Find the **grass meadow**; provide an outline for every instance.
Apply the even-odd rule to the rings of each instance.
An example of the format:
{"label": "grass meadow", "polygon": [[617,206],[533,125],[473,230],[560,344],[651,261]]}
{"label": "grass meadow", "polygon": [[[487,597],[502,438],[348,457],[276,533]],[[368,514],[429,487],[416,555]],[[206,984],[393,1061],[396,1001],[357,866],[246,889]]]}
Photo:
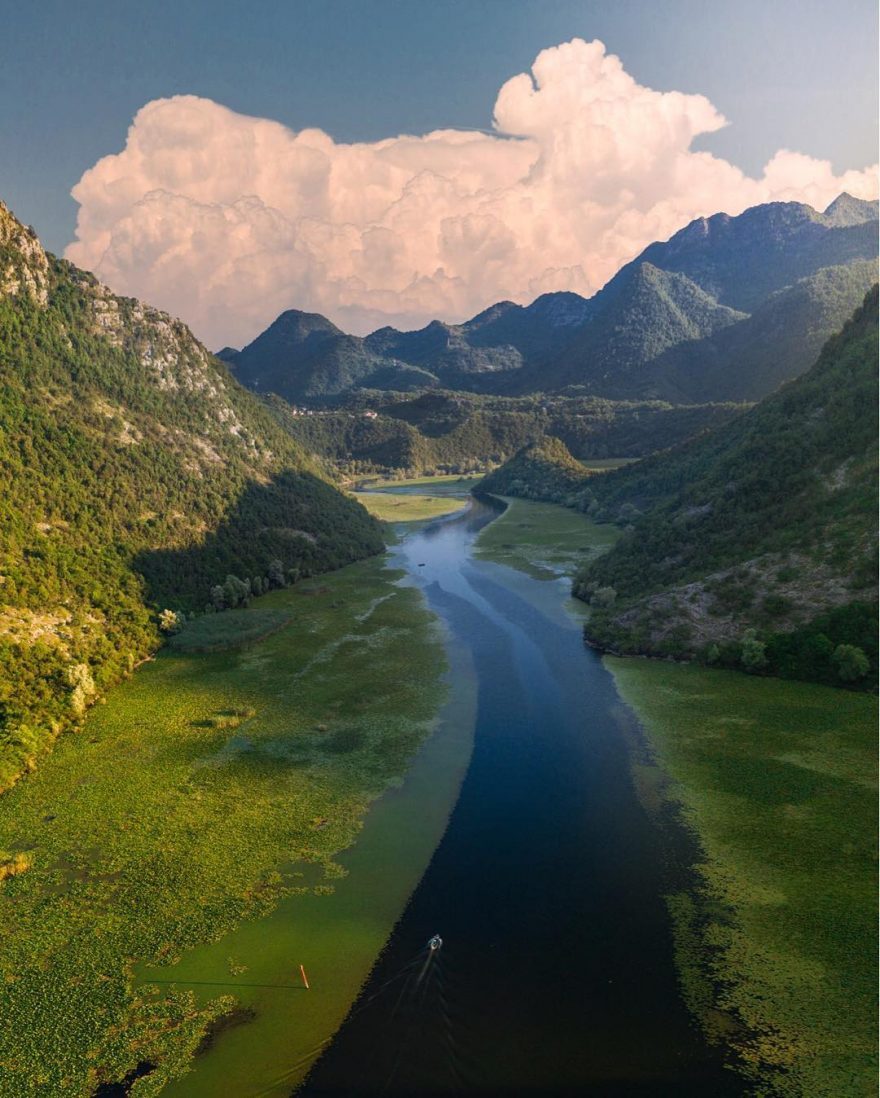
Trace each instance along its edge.
{"label": "grass meadow", "polygon": [[[190,987],[134,982],[134,966],[157,966],[173,976],[175,962],[299,893],[319,904],[344,872],[336,856],[354,841],[370,803],[400,779],[431,727],[443,696],[444,645],[417,590],[396,585],[397,575],[375,558],[265,597],[238,616],[244,636],[249,634],[248,614],[264,625],[286,615],[290,624],[240,649],[198,654],[167,648],[94,709],[80,734],[63,736],[51,758],[0,800],[0,850],[24,858],[29,868],[0,882],[0,1095],[7,1098],[91,1095],[98,1084],[122,1079],[140,1065],[156,1066],[134,1084],[132,1095],[152,1095],[187,1068],[208,1027],[230,1013],[236,1001],[220,987],[198,995]],[[229,960],[229,980],[240,970]]]}
{"label": "grass meadow", "polygon": [[709,1032],[730,1042],[757,1094],[854,1098],[873,1093],[876,1085],[876,698],[827,687],[642,659],[606,658],[621,694],[640,718],[655,760],[635,764],[640,786],[653,792],[654,807],[674,803],[697,835],[705,857],[697,866],[697,888],[668,898],[676,932],[679,965],[688,1002]]}
{"label": "grass meadow", "polygon": [[398,495],[387,492],[359,492],[356,497],[376,519],[389,523],[425,521],[442,516],[452,514],[464,508],[467,502],[466,498],[456,498],[451,495],[439,496],[412,492]]}

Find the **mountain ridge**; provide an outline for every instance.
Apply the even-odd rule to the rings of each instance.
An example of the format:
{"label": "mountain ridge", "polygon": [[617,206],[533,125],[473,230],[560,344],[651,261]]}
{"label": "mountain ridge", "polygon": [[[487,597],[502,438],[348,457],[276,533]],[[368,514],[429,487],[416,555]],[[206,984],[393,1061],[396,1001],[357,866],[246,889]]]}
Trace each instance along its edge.
{"label": "mountain ridge", "polygon": [[[292,402],[319,402],[363,389],[413,390],[433,388],[506,396],[561,392],[571,385],[592,395],[620,399],[693,400],[694,390],[708,401],[729,399],[728,393],[694,377],[694,364],[704,352],[710,363],[729,352],[718,350],[720,328],[730,329],[728,341],[741,347],[760,326],[747,323],[777,295],[829,268],[849,269],[877,261],[877,203],[857,199],[843,192],[823,212],[796,201],[757,205],[738,215],[717,214],[692,221],[666,241],[651,243],[589,300],[571,292],[546,293],[525,306],[499,301],[458,325],[436,320],[412,332],[383,327],[363,337],[348,336],[321,316],[289,310],[230,360],[240,380],[259,391],[275,393]],[[770,330],[772,353],[786,365],[772,376],[776,384],[808,369],[819,347],[856,307],[869,284],[863,276],[849,280],[839,273],[835,307],[824,309],[822,329],[811,339],[801,331]],[[746,371],[736,399],[758,400],[769,391],[754,371]],[[322,336],[311,343],[283,330],[308,323],[321,327]],[[645,369],[668,351],[662,370]],[[761,359],[754,341],[747,348],[751,362]]]}

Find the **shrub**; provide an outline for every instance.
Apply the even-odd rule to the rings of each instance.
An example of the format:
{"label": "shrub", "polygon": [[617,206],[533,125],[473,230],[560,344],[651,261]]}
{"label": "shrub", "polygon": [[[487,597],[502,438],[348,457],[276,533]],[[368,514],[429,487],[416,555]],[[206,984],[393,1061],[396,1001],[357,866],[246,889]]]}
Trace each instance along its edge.
{"label": "shrub", "polygon": [[854,682],[868,674],[870,663],[862,649],[856,646],[847,644],[840,644],[834,651],[831,658],[837,669],[837,674],[842,682]]}

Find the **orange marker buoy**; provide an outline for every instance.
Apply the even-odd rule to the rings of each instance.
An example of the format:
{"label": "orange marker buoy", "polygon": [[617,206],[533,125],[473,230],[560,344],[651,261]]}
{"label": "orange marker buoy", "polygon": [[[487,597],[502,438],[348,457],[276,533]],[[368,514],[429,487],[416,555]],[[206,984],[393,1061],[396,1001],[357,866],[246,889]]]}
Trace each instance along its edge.
{"label": "orange marker buoy", "polygon": [[300,970],[303,982],[306,989],[309,991],[310,987],[305,970],[302,964],[300,966]]}

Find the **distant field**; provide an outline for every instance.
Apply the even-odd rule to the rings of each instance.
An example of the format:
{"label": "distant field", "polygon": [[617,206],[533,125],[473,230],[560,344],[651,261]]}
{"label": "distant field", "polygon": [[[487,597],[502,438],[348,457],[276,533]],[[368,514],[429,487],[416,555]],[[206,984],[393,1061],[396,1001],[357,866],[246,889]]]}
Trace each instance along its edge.
{"label": "distant field", "polygon": [[[290,623],[243,650],[196,654],[165,649],[91,712],[80,734],[64,736],[41,767],[0,799],[0,863],[15,867],[0,886],[0,1094],[4,1098],[89,1098],[99,1083],[121,1080],[142,1061],[160,1066],[135,1085],[135,1093],[152,1094],[186,1066],[208,1023],[230,1009],[241,969],[235,957],[205,995],[131,983],[134,963],[167,965],[274,907],[282,896],[305,891],[324,899],[342,872],[334,857],[354,841],[370,802],[402,776],[431,726],[442,698],[443,646],[417,590],[395,586],[399,575],[376,558],[266,596],[251,610],[200,618],[189,637],[222,632],[225,622]],[[308,1031],[344,1014],[353,990],[342,986],[309,1000]],[[361,961],[384,927],[348,921],[334,946]],[[285,1038],[290,1046],[299,1034],[288,1016]]]}
{"label": "distant field", "polygon": [[409,492],[399,494],[388,492],[359,492],[356,497],[374,517],[385,522],[409,522],[422,521],[453,513],[464,508],[467,503],[467,498],[456,498],[448,494],[444,496],[421,494]]}
{"label": "distant field", "polygon": [[610,458],[606,459],[584,459],[579,461],[586,469],[596,471],[607,471],[619,468],[633,463],[638,458]]}
{"label": "distant field", "polygon": [[467,495],[473,486],[481,480],[481,476],[442,475],[409,479],[367,479],[360,482],[363,491],[369,492],[376,491],[400,493],[424,493],[427,488],[432,495]]}
{"label": "distant field", "polygon": [[481,532],[476,544],[476,557],[508,565],[539,579],[555,579],[564,575],[571,575],[590,555],[605,551],[619,536],[619,530],[614,526],[598,525],[582,514],[554,504],[508,499],[508,509]]}
{"label": "distant field", "polygon": [[[707,856],[699,871],[702,885],[697,897],[684,893],[669,898],[677,933],[678,960],[689,1003],[709,1031],[725,1031],[758,1084],[772,1083],[755,1093],[855,1098],[875,1092],[876,1078],[876,698],[831,688],[649,660],[606,658],[621,693],[641,719],[660,766],[674,781],[668,796],[681,805]],[[636,767],[641,781],[656,790],[658,775],[645,766]],[[721,989],[716,999],[704,979],[707,971]],[[744,1025],[755,1037],[725,1023],[725,1016]]]}

